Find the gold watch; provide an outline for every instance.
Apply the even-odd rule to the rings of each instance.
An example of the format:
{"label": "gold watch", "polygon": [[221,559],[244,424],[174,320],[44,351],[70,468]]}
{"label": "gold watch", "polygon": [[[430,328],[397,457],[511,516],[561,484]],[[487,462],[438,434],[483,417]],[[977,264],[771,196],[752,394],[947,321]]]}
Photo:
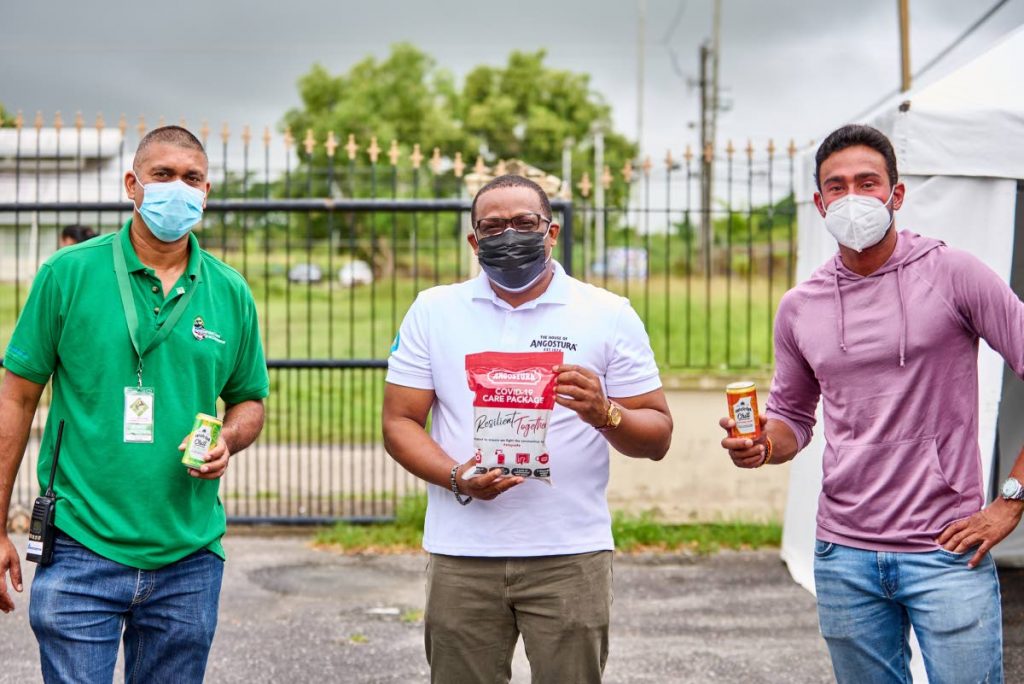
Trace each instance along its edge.
{"label": "gold watch", "polygon": [[606,414],[606,421],[603,426],[596,428],[599,432],[607,432],[618,428],[622,420],[622,412],[620,407],[610,400]]}

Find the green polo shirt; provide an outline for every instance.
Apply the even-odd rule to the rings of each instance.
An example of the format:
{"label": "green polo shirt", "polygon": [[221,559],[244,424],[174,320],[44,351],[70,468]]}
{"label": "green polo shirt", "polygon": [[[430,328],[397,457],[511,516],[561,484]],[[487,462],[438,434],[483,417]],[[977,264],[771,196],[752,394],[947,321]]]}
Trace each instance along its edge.
{"label": "green polo shirt", "polygon": [[[57,527],[99,555],[132,567],[155,570],[205,547],[224,558],[220,540],[225,530],[225,512],[218,496],[219,482],[192,478],[182,463],[178,446],[192,428],[196,413],[216,415],[218,396],[229,405],[268,396],[269,382],[254,303],[246,281],[239,273],[200,248],[197,239],[190,234],[188,268],[166,297],[154,271],[142,264],[131,245],[128,222],[121,231],[60,250],[41,267],[6,350],[3,363],[9,371],[41,385],[53,379],[52,401],[42,442],[37,472],[42,490],[48,478],[59,419],[66,421],[55,483]],[[113,250],[123,248],[140,326],[140,344],[143,349],[189,287],[196,290],[169,337],[144,355],[143,385],[155,389],[153,443],[124,443],[125,388],[137,386],[137,358],[129,337],[113,263]]]}

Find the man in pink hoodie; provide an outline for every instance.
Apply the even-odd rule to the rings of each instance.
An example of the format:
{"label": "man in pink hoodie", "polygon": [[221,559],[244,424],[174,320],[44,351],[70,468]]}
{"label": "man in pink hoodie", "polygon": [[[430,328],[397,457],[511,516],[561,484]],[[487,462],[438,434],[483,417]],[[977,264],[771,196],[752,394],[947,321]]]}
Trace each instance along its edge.
{"label": "man in pink hoodie", "polygon": [[[721,442],[737,467],[753,468],[790,461],[810,441],[818,400],[822,398],[826,443],[818,511],[814,568],[820,625],[838,682],[909,682],[909,627],[916,631],[931,684],[950,682],[1003,682],[1001,612],[998,579],[989,550],[1017,526],[1024,508],[1024,451],[998,497],[986,507],[978,438],[978,340],[983,339],[1024,378],[1024,305],[1005,282],[973,256],[909,231],[896,232],[893,216],[906,197],[891,143],[881,132],[866,126],[848,125],[830,134],[817,151],[815,205],[840,247],[836,255],[781,299],[775,325],[776,366],[760,440],[727,437]],[[723,418],[720,425],[728,430],[734,422]]]}

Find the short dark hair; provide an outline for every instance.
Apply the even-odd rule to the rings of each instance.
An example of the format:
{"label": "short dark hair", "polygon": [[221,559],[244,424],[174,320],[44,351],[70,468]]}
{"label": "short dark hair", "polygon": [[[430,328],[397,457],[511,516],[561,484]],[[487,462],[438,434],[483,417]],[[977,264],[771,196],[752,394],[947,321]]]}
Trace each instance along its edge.
{"label": "short dark hair", "polygon": [[476,193],[471,206],[471,223],[475,225],[476,217],[475,213],[477,202],[482,195],[492,190],[503,188],[518,187],[528,188],[537,194],[543,214],[547,219],[552,219],[552,211],[549,199],[544,190],[535,182],[525,177],[511,174],[506,174],[493,179],[486,184]]}
{"label": "short dark hair", "polygon": [[139,159],[146,148],[153,144],[164,143],[201,152],[206,157],[206,151],[199,139],[186,129],[176,125],[168,125],[151,130],[141,139],[135,153],[135,158]]}
{"label": "short dark hair", "polygon": [[876,151],[884,158],[887,170],[890,187],[895,186],[898,181],[898,175],[896,157],[891,141],[880,131],[870,126],[857,124],[848,124],[837,129],[828,135],[819,147],[815,156],[815,180],[817,188],[821,190],[820,175],[821,164],[832,155],[847,148],[860,145],[868,147]]}
{"label": "short dark hair", "polygon": [[64,227],[61,232],[62,238],[72,239],[75,243],[80,243],[97,236],[98,234],[95,230],[88,226],[79,224],[73,224]]}

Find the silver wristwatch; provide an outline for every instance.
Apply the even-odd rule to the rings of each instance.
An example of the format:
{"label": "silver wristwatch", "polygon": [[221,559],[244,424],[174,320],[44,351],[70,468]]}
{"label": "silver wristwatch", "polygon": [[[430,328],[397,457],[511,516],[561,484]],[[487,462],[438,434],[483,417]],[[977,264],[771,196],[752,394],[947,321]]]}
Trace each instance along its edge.
{"label": "silver wristwatch", "polygon": [[1013,477],[1008,477],[1003,484],[1001,490],[1001,495],[1004,500],[1024,500],[1024,486],[1020,481]]}

